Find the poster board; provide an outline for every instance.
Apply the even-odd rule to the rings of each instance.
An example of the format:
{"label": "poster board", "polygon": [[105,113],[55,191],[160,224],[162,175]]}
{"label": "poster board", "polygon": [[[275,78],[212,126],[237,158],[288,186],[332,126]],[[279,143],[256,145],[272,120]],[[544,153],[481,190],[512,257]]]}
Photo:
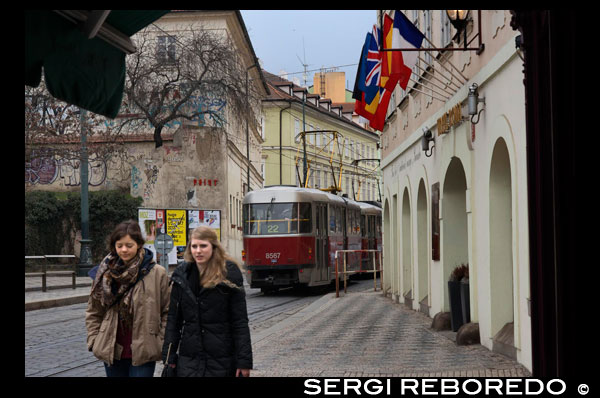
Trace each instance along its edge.
{"label": "poster board", "polygon": [[158,262],[157,251],[154,245],[154,241],[157,235],[161,233],[165,233],[172,237],[174,242],[174,247],[168,254],[169,264],[174,265],[183,260],[183,256],[192,230],[200,226],[207,226],[215,230],[220,241],[221,239],[221,210],[164,209],[142,208],[138,208],[138,222],[145,240],[144,246],[154,253],[154,260]]}

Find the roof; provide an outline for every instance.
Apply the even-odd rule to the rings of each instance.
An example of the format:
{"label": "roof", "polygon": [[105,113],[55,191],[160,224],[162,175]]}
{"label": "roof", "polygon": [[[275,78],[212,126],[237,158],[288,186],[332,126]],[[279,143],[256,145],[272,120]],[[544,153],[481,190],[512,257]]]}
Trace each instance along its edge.
{"label": "roof", "polygon": [[[332,103],[330,99],[322,98],[317,94],[309,94],[308,89],[297,85],[279,76],[273,74],[263,69],[263,73],[270,88],[270,94],[266,97],[265,101],[284,101],[302,103],[302,99],[293,94],[298,92],[305,91],[307,95],[306,99],[311,98],[316,99],[316,105],[306,100],[305,105],[320,112],[325,114],[329,117],[342,121],[364,132],[379,138],[378,134],[366,129],[360,125],[330,109],[340,108],[342,113],[352,113],[354,110],[354,103]],[[319,106],[319,103],[329,103],[329,111],[322,106]]]}

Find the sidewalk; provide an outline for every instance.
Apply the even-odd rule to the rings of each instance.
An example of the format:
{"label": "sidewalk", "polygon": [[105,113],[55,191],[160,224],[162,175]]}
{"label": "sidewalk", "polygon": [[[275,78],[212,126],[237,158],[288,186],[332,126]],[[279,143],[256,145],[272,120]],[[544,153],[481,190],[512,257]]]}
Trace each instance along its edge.
{"label": "sidewalk", "polygon": [[[56,307],[81,303],[84,303],[88,301],[92,280],[89,276],[81,276],[76,277],[76,288],[72,289],[72,280],[70,276],[48,276],[46,282],[47,288],[47,292],[42,292],[42,277],[25,277],[25,311]],[[173,272],[176,266],[170,266],[169,275]]]}
{"label": "sidewalk", "polygon": [[56,307],[61,306],[87,302],[89,295],[92,281],[89,276],[81,277],[77,277],[76,282],[76,288],[72,289],[72,280],[70,276],[66,277],[62,276],[55,276],[51,277],[47,277],[47,292],[42,292],[42,277],[25,277],[25,311]]}
{"label": "sidewalk", "polygon": [[328,294],[296,314],[268,329],[252,335],[254,367],[251,375],[261,377],[488,377],[527,377],[532,375],[525,367],[513,360],[489,350],[481,345],[459,346],[455,344],[455,332],[437,332],[431,329],[431,318],[396,303],[382,295],[381,291],[365,290],[335,297],[335,293]]}

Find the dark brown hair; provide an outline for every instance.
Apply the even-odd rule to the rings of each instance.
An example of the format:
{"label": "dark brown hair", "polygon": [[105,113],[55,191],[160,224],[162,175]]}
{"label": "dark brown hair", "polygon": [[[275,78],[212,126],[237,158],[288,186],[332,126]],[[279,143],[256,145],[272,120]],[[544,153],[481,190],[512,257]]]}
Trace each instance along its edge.
{"label": "dark brown hair", "polygon": [[145,240],[142,234],[141,228],[137,222],[133,220],[128,220],[117,225],[110,236],[108,245],[109,250],[112,254],[116,255],[115,245],[117,241],[128,235],[141,247],[143,247]]}

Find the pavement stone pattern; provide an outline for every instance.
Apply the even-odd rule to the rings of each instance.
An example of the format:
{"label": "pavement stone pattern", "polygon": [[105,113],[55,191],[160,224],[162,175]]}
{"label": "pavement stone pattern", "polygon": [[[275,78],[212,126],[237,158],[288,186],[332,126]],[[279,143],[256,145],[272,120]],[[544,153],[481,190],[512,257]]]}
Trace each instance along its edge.
{"label": "pavement stone pattern", "polygon": [[480,345],[466,346],[457,346],[455,342],[430,328],[431,319],[420,313],[405,308],[382,296],[381,292],[366,291],[344,295],[336,299],[334,295],[321,310],[284,328],[253,345],[255,369],[251,376],[279,377],[283,376],[312,377],[522,377],[530,376],[530,372],[519,364]]}

